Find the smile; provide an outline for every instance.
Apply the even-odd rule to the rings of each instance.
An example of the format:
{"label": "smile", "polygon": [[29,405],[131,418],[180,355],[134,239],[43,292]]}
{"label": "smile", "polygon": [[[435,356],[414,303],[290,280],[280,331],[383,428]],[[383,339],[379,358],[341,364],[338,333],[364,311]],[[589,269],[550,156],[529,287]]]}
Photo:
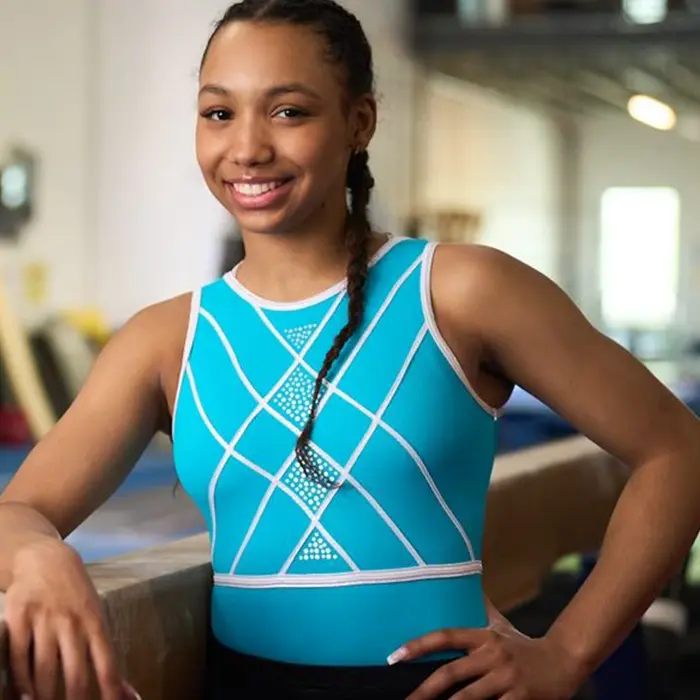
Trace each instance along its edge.
{"label": "smile", "polygon": [[251,182],[238,181],[234,182],[225,182],[230,203],[238,209],[251,210],[261,210],[273,208],[283,205],[293,188],[294,178]]}
{"label": "smile", "polygon": [[245,196],[254,197],[270,192],[282,186],[287,181],[281,180],[277,180],[264,183],[240,183],[242,182],[231,183],[236,192]]}

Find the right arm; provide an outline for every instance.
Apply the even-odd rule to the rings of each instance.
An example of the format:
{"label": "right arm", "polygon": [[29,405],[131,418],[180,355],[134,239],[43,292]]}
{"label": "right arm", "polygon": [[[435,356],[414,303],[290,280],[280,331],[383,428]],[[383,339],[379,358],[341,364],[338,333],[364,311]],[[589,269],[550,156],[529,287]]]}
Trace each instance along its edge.
{"label": "right arm", "polygon": [[11,583],[13,562],[18,551],[37,542],[62,540],[108,499],[127,475],[158,429],[161,418],[160,368],[155,336],[158,331],[153,317],[158,311],[153,307],[136,314],[114,337],[103,350],[76,400],[45,438],[36,445],[0,497],[0,590],[6,590]]}
{"label": "right arm", "polygon": [[[80,662],[82,652],[88,652],[93,660],[103,698],[121,699],[123,694],[97,595],[76,552],[62,542],[64,538],[110,497],[127,475],[158,429],[164,425],[161,373],[162,336],[167,334],[162,304],[140,312],[119,331],[100,354],[80,394],[47,436],[34,448],[0,497],[0,591],[7,591],[5,620],[10,633],[10,650],[14,676],[20,690],[38,700],[54,698],[59,655],[62,659],[69,697],[86,698],[84,662]],[[30,678],[30,665],[34,665],[34,678]],[[33,648],[33,664],[28,656]]]}

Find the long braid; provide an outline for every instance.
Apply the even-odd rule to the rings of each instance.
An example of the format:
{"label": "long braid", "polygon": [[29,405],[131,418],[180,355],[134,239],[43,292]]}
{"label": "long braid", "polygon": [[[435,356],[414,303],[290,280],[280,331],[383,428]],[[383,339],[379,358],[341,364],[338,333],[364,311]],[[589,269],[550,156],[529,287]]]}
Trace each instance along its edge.
{"label": "long braid", "polygon": [[347,184],[351,198],[346,242],[350,256],[347,269],[348,321],[338,334],[326,356],[316,379],[308,419],[297,441],[295,450],[298,461],[307,477],[328,488],[338,486],[335,482],[324,474],[312,461],[308,447],[316,418],[324,382],[343,349],[362,322],[364,313],[365,289],[368,274],[369,256],[369,244],[371,229],[367,211],[374,183],[368,163],[369,157],[367,151],[361,151],[352,155],[348,165]]}

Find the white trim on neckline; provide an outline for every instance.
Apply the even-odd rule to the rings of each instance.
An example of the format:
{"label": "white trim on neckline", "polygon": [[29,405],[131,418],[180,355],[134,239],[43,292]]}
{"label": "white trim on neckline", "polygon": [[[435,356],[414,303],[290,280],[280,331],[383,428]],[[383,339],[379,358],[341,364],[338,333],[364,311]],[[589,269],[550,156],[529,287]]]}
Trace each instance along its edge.
{"label": "white trim on neckline", "polygon": [[[257,307],[275,310],[285,310],[292,311],[310,307],[328,299],[345,290],[347,283],[347,277],[330,287],[310,297],[296,301],[287,302],[270,300],[260,296],[251,291],[238,280],[236,272],[240,264],[239,262],[235,267],[224,275],[224,280],[234,292]],[[371,258],[368,265],[372,267],[382,258],[398,243],[407,237],[395,236],[389,234],[388,238]]]}

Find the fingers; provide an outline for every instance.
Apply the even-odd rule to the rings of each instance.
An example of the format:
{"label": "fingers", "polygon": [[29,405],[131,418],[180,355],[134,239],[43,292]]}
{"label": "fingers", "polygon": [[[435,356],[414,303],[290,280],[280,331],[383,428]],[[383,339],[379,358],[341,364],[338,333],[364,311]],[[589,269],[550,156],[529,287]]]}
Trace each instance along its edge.
{"label": "fingers", "polygon": [[67,621],[60,625],[57,635],[62,665],[65,688],[65,697],[71,700],[89,700],[90,684],[90,675],[88,663],[88,648],[85,636],[78,624],[71,621]]}
{"label": "fingers", "polygon": [[124,700],[125,694],[125,687],[119,671],[114,650],[108,639],[104,626],[100,624],[90,630],[89,645],[89,651],[93,662],[101,700]]}
{"label": "fingers", "polygon": [[445,664],[430,676],[409,696],[407,700],[430,700],[434,698],[443,697],[445,693],[470,681],[486,674],[491,669],[491,661],[487,655],[480,654],[478,651],[470,656]]}
{"label": "fingers", "polygon": [[474,650],[494,639],[498,634],[488,629],[446,629],[434,632],[409,642],[389,656],[388,660],[389,664],[416,658],[442,651],[455,650],[469,651]]}
{"label": "fingers", "polygon": [[13,682],[20,696],[26,696],[36,700],[55,700],[59,686],[59,677],[63,676],[67,698],[71,700],[89,700],[91,674],[90,659],[94,665],[101,700],[111,700],[138,699],[138,695],[123,684],[114,653],[101,620],[93,624],[82,620],[38,614],[31,616],[25,608],[19,607],[20,613],[13,612],[18,608],[13,606],[8,609],[5,620],[9,634],[9,654]]}
{"label": "fingers", "polygon": [[33,700],[54,700],[57,694],[59,662],[59,649],[56,634],[49,618],[43,615],[36,618],[34,622],[33,637],[34,658],[33,663],[33,677],[35,693]]}
{"label": "fingers", "polygon": [[516,693],[516,691],[509,692],[513,687],[513,683],[506,672],[498,671],[490,673],[451,696],[450,700],[490,700],[494,698],[509,698],[509,700],[522,700],[522,695]]}
{"label": "fingers", "polygon": [[123,686],[126,694],[125,696],[126,700],[142,700],[140,695],[129,683],[124,683]]}
{"label": "fingers", "polygon": [[27,617],[23,615],[15,616],[10,608],[6,613],[5,620],[9,635],[9,657],[13,681],[20,696],[34,697],[34,688],[31,675],[30,658],[32,639],[31,628]]}
{"label": "fingers", "polygon": [[523,688],[521,674],[506,640],[496,635],[486,637],[481,646],[464,657],[441,666],[410,695],[408,700],[430,700],[444,696],[455,689],[468,684],[464,689],[457,691],[450,700],[484,700],[507,697],[511,700],[523,700]]}

